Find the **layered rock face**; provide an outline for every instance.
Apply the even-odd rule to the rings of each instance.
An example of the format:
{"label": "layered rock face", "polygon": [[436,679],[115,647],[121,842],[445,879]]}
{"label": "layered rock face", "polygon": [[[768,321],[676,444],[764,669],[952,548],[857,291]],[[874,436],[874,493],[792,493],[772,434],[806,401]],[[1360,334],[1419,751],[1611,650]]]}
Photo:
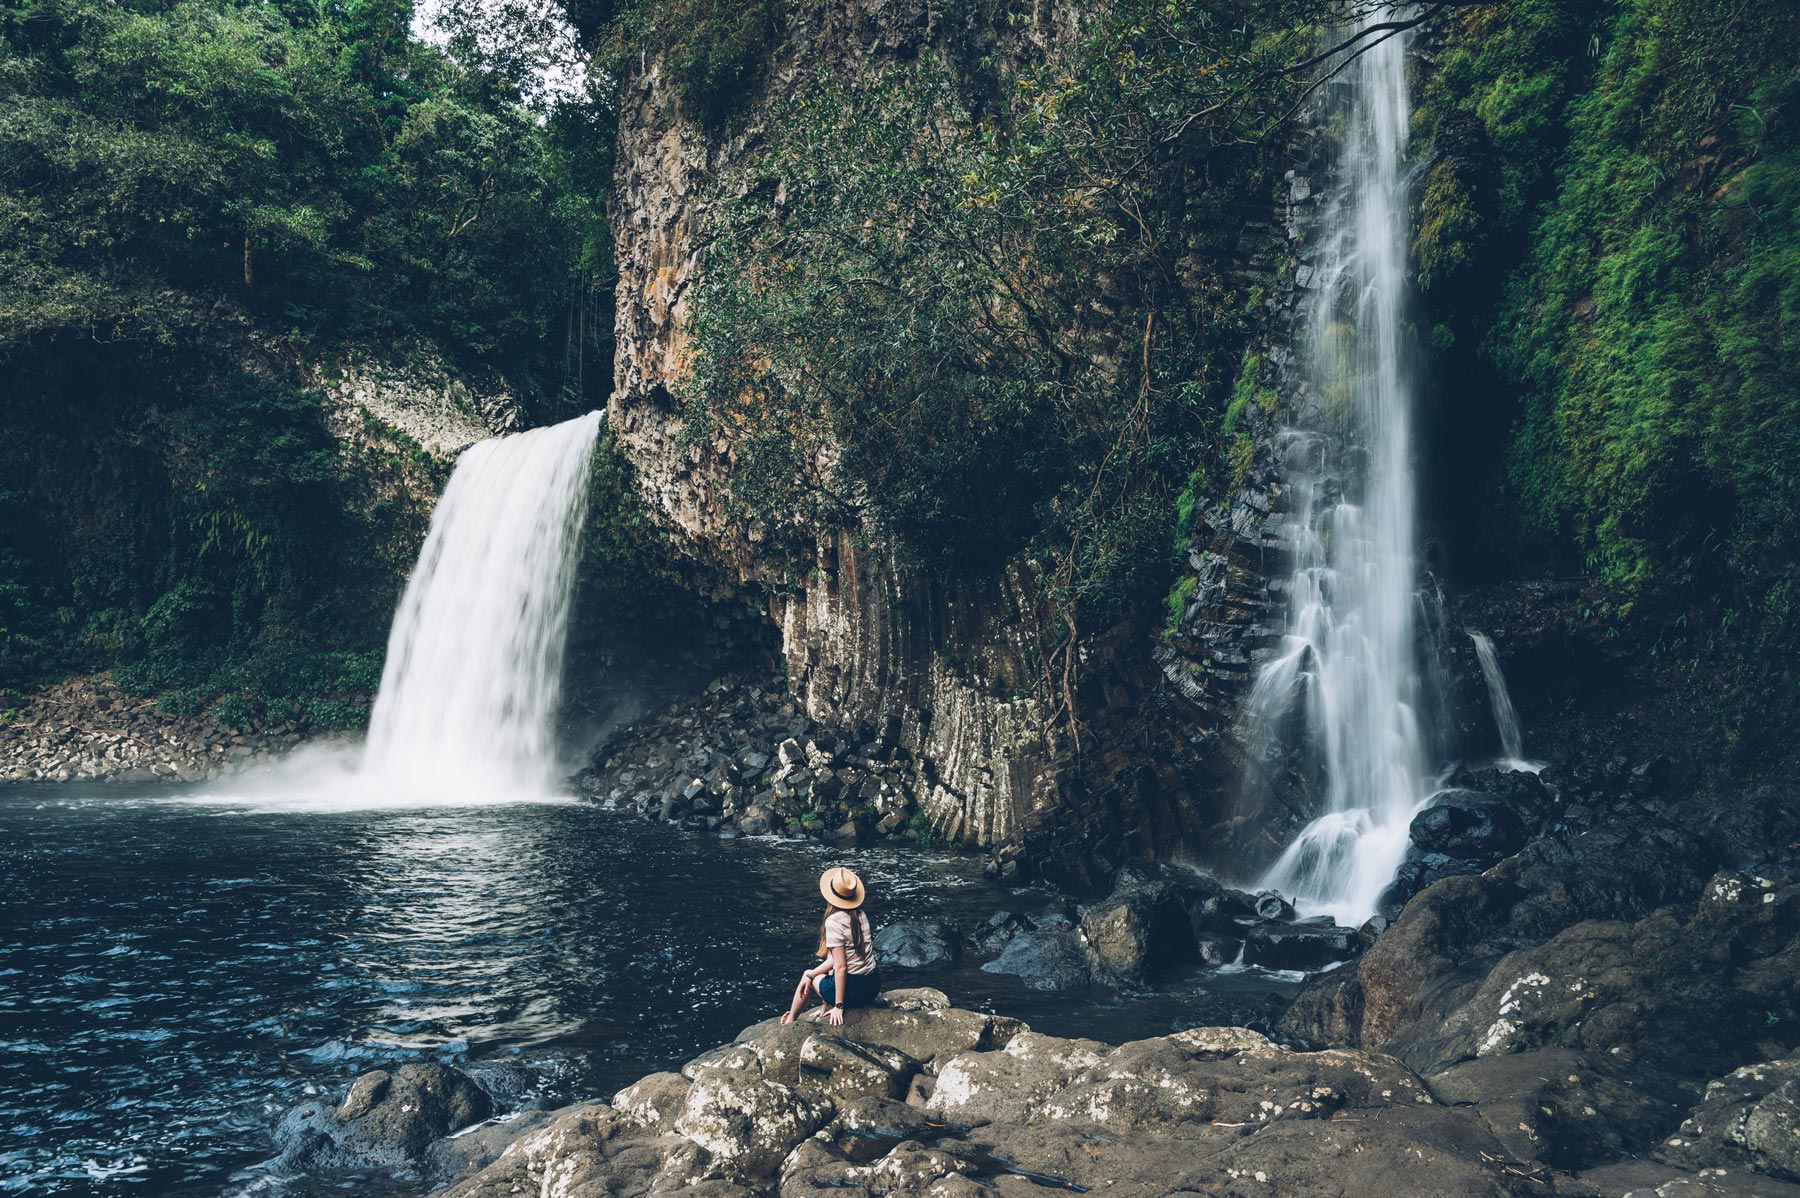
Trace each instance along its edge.
{"label": "layered rock face", "polygon": [[1191,743],[1215,780],[1215,796],[1207,811],[1213,823],[1193,842],[1217,864],[1232,863],[1234,875],[1271,859],[1309,816],[1306,800],[1275,784],[1284,762],[1254,761],[1240,713],[1259,669],[1279,653],[1287,621],[1295,537],[1283,525],[1297,515],[1293,470],[1306,468],[1318,449],[1314,440],[1283,438],[1284,429],[1307,424],[1320,398],[1307,392],[1295,352],[1308,290],[1317,283],[1313,265],[1322,193],[1330,177],[1331,139],[1308,121],[1287,145],[1288,168],[1270,211],[1248,224],[1239,248],[1243,272],[1266,292],[1251,355],[1257,364],[1256,393],[1240,411],[1238,426],[1252,453],[1236,490],[1220,503],[1198,514],[1185,548],[1186,607],[1152,656],[1161,674],[1163,709]]}
{"label": "layered rock face", "polygon": [[[723,175],[775,134],[754,105],[729,136],[711,135],[681,117],[672,84],[654,61],[627,87],[620,122],[613,222],[618,268],[616,389],[608,412],[614,437],[636,466],[648,502],[674,527],[688,553],[713,569],[713,587],[761,596],[778,628],[791,687],[813,720],[889,735],[917,761],[915,787],[938,836],[968,845],[991,845],[1012,835],[1032,808],[1055,802],[1061,753],[1030,647],[1037,637],[1035,586],[1030,570],[1017,564],[995,577],[955,586],[902,570],[876,529],[807,530],[810,552],[788,557],[731,519],[723,504],[724,480],[735,447],[728,436],[687,444],[678,396],[691,361],[690,298],[706,262],[706,215]],[[767,72],[776,89],[802,64],[862,72],[905,59],[952,36],[929,5],[815,2],[790,7],[786,40]]]}

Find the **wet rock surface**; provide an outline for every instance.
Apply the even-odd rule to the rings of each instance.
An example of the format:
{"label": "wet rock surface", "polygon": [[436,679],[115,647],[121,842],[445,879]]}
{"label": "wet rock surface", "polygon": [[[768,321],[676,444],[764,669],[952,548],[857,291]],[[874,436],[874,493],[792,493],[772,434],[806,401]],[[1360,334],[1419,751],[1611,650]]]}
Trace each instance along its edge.
{"label": "wet rock surface", "polygon": [[360,1076],[337,1107],[316,1102],[301,1104],[284,1115],[276,1134],[282,1149],[276,1169],[290,1172],[331,1173],[372,1169],[399,1174],[416,1173],[440,1138],[485,1119],[494,1112],[492,1098],[469,1077],[451,1066],[433,1063],[412,1063],[391,1070],[377,1070]]}
{"label": "wet rock surface", "polygon": [[[1746,1171],[1796,1181],[1795,1049],[1800,1040],[1800,887],[1779,876],[1731,869],[1697,880],[1715,856],[1704,841],[1671,826],[1597,830],[1567,839],[1540,841],[1480,876],[1450,878],[1423,891],[1355,966],[1315,980],[1288,1011],[1281,1028],[1300,1040],[1388,1051],[1422,1073],[1438,1098],[1470,1107],[1517,1156],[1529,1146],[1538,1159],[1557,1168],[1599,1170],[1607,1185],[1643,1186],[1655,1193],[1779,1193],[1769,1182],[1725,1185],[1724,1175]],[[1653,1152],[1661,1162],[1700,1175],[1661,1179],[1605,1174],[1605,1162]]]}
{"label": "wet rock surface", "polygon": [[875,935],[874,948],[881,964],[913,969],[926,969],[954,964],[961,956],[961,938],[954,928],[943,922],[888,925]]}
{"label": "wet rock surface", "polygon": [[453,1198],[551,1192],[568,1198],[635,1193],[693,1193],[733,1198],[913,1194],[981,1198],[1061,1192],[1137,1195],[1328,1195],[1393,1194],[1511,1196],[1689,1195],[1693,1198],[1793,1198],[1782,1153],[1793,1126],[1794,1061],[1765,1061],[1717,1081],[1656,1161],[1631,1158],[1666,1121],[1664,1105],[1588,1050],[1552,1047],[1480,1058],[1425,1076],[1389,1054],[1357,1049],[1296,1050],[1242,1027],[1206,1027],[1119,1045],[1039,1034],[1014,1020],[956,1008],[937,990],[889,991],[884,1007],[850,1013],[844,1026],[767,1021],[672,1073],[651,1075],[613,1097],[540,1116],[495,1159],[450,1187]]}

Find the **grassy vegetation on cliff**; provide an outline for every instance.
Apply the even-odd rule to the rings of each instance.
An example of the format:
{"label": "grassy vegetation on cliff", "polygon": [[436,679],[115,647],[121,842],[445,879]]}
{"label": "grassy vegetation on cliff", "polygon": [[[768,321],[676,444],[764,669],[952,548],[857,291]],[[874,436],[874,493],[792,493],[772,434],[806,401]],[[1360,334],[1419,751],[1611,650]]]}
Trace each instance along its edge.
{"label": "grassy vegetation on cliff", "polygon": [[322,364],[342,346],[430,344],[457,367],[501,371],[541,420],[594,406],[609,382],[610,303],[604,193],[610,169],[610,110],[587,100],[526,106],[516,77],[413,40],[408,0],[264,4],[222,0],[29,0],[0,8],[0,478],[0,687],[72,669],[117,668],[123,681],[187,708],[230,691],[236,707],[315,705],[319,723],[345,723],[372,686],[388,613],[421,529],[407,462],[333,441],[303,363]]}
{"label": "grassy vegetation on cliff", "polygon": [[[1800,149],[1800,9],[1782,0],[1631,0],[1616,4],[1561,5],[1544,0],[1466,16],[1441,59],[1427,98],[1426,118],[1446,148],[1426,193],[1420,255],[1440,303],[1494,316],[1487,352],[1523,395],[1507,450],[1502,492],[1516,552],[1568,545],[1610,598],[1618,615],[1656,620],[1669,647],[1737,663],[1729,721],[1747,729],[1765,724],[1772,663],[1791,659],[1800,607]],[[1477,277],[1500,264],[1511,278],[1491,309]],[[1496,248],[1524,233],[1524,259],[1506,263]]]}

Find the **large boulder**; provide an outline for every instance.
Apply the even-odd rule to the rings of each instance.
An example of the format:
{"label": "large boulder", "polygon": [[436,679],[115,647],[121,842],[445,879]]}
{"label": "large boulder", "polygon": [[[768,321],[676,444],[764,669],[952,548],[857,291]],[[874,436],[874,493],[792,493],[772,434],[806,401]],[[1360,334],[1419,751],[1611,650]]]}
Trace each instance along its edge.
{"label": "large boulder", "polygon": [[1525,848],[1526,829],[1524,818],[1506,802],[1476,790],[1443,790],[1432,796],[1431,805],[1416,815],[1408,835],[1424,851],[1491,863]]}
{"label": "large boulder", "polygon": [[644,1128],[659,1131],[670,1130],[686,1108],[688,1094],[693,1082],[681,1073],[663,1072],[646,1076],[615,1094],[611,1104],[618,1112]]}
{"label": "large boulder", "polygon": [[1699,1085],[1722,1065],[1779,1055],[1792,1045],[1800,1010],[1800,887],[1728,873],[1713,881],[1694,916],[1669,907],[1635,922],[1589,920],[1564,930],[1541,945],[1502,956],[1464,1001],[1423,1021],[1394,1042],[1408,1059],[1428,1066],[1557,1046],[1603,1055],[1648,1091],[1678,1096],[1682,1085]]}
{"label": "large boulder", "polygon": [[1138,986],[1154,975],[1198,960],[1200,953],[1188,904],[1194,890],[1204,887],[1209,891],[1223,889],[1199,876],[1179,876],[1171,869],[1155,873],[1135,869],[1122,875],[1110,897],[1083,910],[1079,924],[1082,944],[1097,975],[1120,984]]}
{"label": "large boulder", "polygon": [[883,928],[874,938],[874,949],[881,965],[912,969],[941,968],[955,963],[958,958],[960,938],[954,929],[943,923],[922,922],[893,924]]}
{"label": "large boulder", "polygon": [[829,1100],[778,1082],[750,1069],[712,1068],[700,1070],[688,1091],[683,1110],[674,1122],[674,1130],[706,1151],[710,1158],[730,1167],[733,1174],[751,1178],[765,1177],[781,1163],[793,1146],[825,1124],[834,1112]]}
{"label": "large boulder", "polygon": [[[1482,1198],[1622,1194],[1551,1167],[1546,1153],[1573,1166],[1632,1137],[1605,1140],[1649,1103],[1592,1060],[1561,1050],[1481,1059],[1427,1082],[1391,1055],[1353,1050],[1297,1051],[1244,1028],[1199,1028],[1121,1045],[1040,1035],[1017,1024],[954,1008],[935,991],[912,991],[835,1028],[820,1023],[762,1024],[672,1074],[653,1075],[621,1091],[613,1104],[574,1107],[513,1142],[498,1160],[451,1191],[452,1198],[547,1194],[576,1198],[657,1193],[694,1198],[863,1198],[1019,1198],[1048,1191],[1105,1193],[1109,1198],[1168,1198],[1189,1195],[1324,1198],[1379,1194]],[[1752,1189],[1707,1189],[1717,1178],[1667,1161],[1654,1167],[1658,1194],[1751,1198]],[[1571,1139],[1563,1123],[1586,1120],[1600,1131]],[[892,1097],[907,1077],[905,1103]]]}
{"label": "large boulder", "polygon": [[1012,934],[997,958],[981,965],[982,971],[1019,976],[1030,988],[1042,990],[1070,990],[1090,986],[1094,980],[1093,965],[1080,932],[1072,922],[1059,915],[1036,918],[1029,928]]}
{"label": "large boulder", "polygon": [[412,1172],[439,1138],[487,1118],[493,1111],[492,1099],[471,1078],[451,1066],[437,1063],[410,1063],[391,1070],[376,1070],[358,1077],[338,1107],[309,1102],[291,1109],[278,1124],[276,1136],[282,1147],[280,1167],[285,1171],[324,1172],[374,1169],[392,1172]]}
{"label": "large boulder", "polygon": [[1656,1138],[1669,1123],[1672,1106],[1642,1091],[1615,1070],[1604,1056],[1595,1057],[1565,1049],[1553,1048],[1477,1059],[1427,1077],[1427,1085],[1438,1100],[1473,1112],[1516,1160],[1539,1160],[1560,1168],[1578,1169],[1625,1157]]}
{"label": "large boulder", "polygon": [[[735,1179],[727,1178],[698,1145],[679,1136],[646,1134],[633,1120],[608,1105],[596,1102],[578,1105],[556,1113],[545,1125],[514,1140],[496,1161],[447,1190],[444,1198],[514,1198],[521,1194],[563,1195],[572,1198],[657,1191],[683,1194],[691,1198],[754,1198],[757,1192]],[[713,1177],[694,1183],[695,1174],[714,1173]]]}
{"label": "large boulder", "polygon": [[1049,1095],[1066,1086],[1078,1073],[1097,1064],[1111,1049],[1102,1042],[1053,1037],[1027,1031],[1014,1036],[1000,1052],[958,1054],[942,1064],[929,1098],[930,1109],[954,1120],[1027,1120]]}
{"label": "large boulder", "polygon": [[1672,1136],[1665,1141],[1657,1156],[1662,1160],[1696,1169],[1747,1169],[1792,1182],[1800,1182],[1800,1058],[1793,1057],[1748,1065],[1709,1083],[1703,1097]]}
{"label": "large boulder", "polygon": [[1318,971],[1354,958],[1363,949],[1357,928],[1345,927],[1327,921],[1319,923],[1260,922],[1246,929],[1242,955],[1243,963],[1273,970],[1298,971]]}
{"label": "large boulder", "polygon": [[[1438,1023],[1463,1003],[1506,953],[1541,943],[1583,920],[1637,920],[1666,905],[1695,902],[1709,877],[1714,855],[1702,841],[1673,825],[1647,824],[1601,829],[1565,839],[1538,840],[1480,875],[1448,877],[1418,894],[1361,958],[1355,973],[1356,996],[1338,993],[1332,1006],[1355,1016],[1330,1041],[1404,1052],[1422,1024]],[[1304,1001],[1296,1006],[1302,1020],[1311,1022],[1317,1004]],[[1317,1042],[1303,1027],[1292,1028],[1297,1036]]]}

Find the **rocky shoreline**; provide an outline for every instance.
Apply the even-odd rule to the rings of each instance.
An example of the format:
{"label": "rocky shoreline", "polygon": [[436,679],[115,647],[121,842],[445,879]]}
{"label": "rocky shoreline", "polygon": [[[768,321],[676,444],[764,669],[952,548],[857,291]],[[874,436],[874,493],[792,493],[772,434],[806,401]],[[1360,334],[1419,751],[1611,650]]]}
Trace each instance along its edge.
{"label": "rocky shoreline", "polygon": [[[1013,1198],[1058,1192],[1102,1192],[1122,1198],[1186,1195],[1328,1198],[1372,1194],[1537,1198],[1800,1198],[1797,1059],[1764,1061],[1715,1079],[1689,1108],[1650,1120],[1653,1103],[1571,1053],[1507,1055],[1479,1078],[1466,1069],[1430,1075],[1383,1051],[1286,1046],[1247,1028],[1201,1027],[1119,1045],[1038,1034],[1015,1018],[956,1007],[938,990],[890,990],[878,1008],[849,1013],[841,1029],[808,1017],[791,1026],[765,1020],[673,1071],[648,1075],[607,1099],[484,1122],[492,1106],[471,1080],[445,1065],[415,1065],[363,1075],[336,1108],[317,1103],[295,1109],[282,1126],[289,1167],[358,1161],[399,1167],[440,1187],[446,1198],[490,1198],[529,1193],[571,1198],[648,1194],[741,1198],[880,1198]],[[1585,1125],[1617,1126],[1633,1119],[1670,1124],[1671,1134],[1642,1146],[1612,1141],[1608,1160],[1569,1156],[1567,1131]],[[1800,889],[1782,887],[1780,905],[1800,901]]]}
{"label": "rocky shoreline", "polygon": [[127,695],[104,675],[67,679],[38,691],[0,723],[0,782],[56,782],[87,781],[104,783],[201,782],[230,776],[251,767],[268,764],[315,737],[303,713],[295,712],[288,721],[231,728],[204,714],[190,717],[173,715],[152,699]]}
{"label": "rocky shoreline", "polygon": [[[879,946],[890,962],[916,967],[966,951],[992,955],[981,968],[1020,975],[1041,989],[1151,986],[1171,967],[1264,965],[1312,975],[1293,1003],[1248,1027],[1196,1028],[1121,1045],[1040,1035],[1007,1016],[958,1008],[935,990],[900,991],[838,1028],[760,1023],[674,1072],[654,1074],[604,1100],[477,1124],[405,1156],[406,1166],[451,1196],[689,1194],[718,1198],[925,1195],[941,1198],[1006,1198],[1046,1192],[1342,1198],[1367,1194],[1581,1198],[1800,1198],[1800,883],[1800,810],[1774,786],[1724,794],[1675,787],[1659,764],[1620,759],[1541,774],[1464,770],[1414,824],[1411,849],[1386,917],[1354,929],[1299,918],[1277,896],[1244,894],[1180,867],[1127,867],[1107,897],[971,929],[909,924],[884,929]],[[824,839],[906,834],[906,825],[859,821],[844,797],[895,779],[878,738],[825,743],[775,688],[737,680],[620,732],[581,779],[597,799],[725,837],[754,830]],[[358,1143],[356,1102],[299,1119],[317,1150]]]}

